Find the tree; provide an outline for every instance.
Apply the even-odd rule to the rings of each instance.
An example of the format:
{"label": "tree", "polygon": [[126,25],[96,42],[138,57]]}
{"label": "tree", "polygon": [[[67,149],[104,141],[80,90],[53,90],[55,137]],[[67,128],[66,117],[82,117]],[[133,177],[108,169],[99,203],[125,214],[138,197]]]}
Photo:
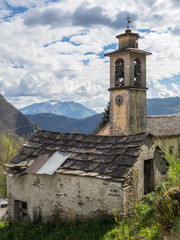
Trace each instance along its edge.
{"label": "tree", "polygon": [[102,128],[103,130],[103,126],[104,128],[109,121],[110,119],[110,103],[109,101],[105,109],[104,110],[103,116],[101,120],[96,127],[92,133],[93,134],[97,134]]}
{"label": "tree", "polygon": [[4,198],[6,197],[6,178],[3,174],[4,169],[5,171],[4,163],[6,163],[10,161],[18,152],[24,141],[24,140],[15,134],[13,133],[8,133],[6,134],[0,134],[0,196]]}

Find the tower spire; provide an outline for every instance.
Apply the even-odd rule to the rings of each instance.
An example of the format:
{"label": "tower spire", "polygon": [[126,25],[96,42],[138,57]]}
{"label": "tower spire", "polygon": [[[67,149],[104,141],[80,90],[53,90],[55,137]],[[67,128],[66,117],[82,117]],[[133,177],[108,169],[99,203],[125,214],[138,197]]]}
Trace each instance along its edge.
{"label": "tower spire", "polygon": [[131,18],[133,17],[129,17],[129,14],[127,14],[127,18],[124,20],[127,20],[127,29],[129,29],[129,25],[131,22]]}

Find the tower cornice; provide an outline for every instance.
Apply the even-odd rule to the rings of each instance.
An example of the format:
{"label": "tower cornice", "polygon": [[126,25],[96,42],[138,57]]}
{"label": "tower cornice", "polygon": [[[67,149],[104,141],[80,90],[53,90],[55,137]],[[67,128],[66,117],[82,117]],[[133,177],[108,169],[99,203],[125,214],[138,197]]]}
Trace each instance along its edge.
{"label": "tower cornice", "polygon": [[147,55],[151,55],[153,53],[150,52],[135,48],[125,48],[123,49],[119,49],[109,53],[105,54],[105,56],[109,56],[108,57],[112,55],[119,54],[127,52],[132,52],[139,53]]}
{"label": "tower cornice", "polygon": [[148,88],[144,87],[136,86],[138,87],[134,86],[120,86],[122,87],[117,87],[109,88],[108,91],[122,90],[126,89],[124,90],[148,90]]}

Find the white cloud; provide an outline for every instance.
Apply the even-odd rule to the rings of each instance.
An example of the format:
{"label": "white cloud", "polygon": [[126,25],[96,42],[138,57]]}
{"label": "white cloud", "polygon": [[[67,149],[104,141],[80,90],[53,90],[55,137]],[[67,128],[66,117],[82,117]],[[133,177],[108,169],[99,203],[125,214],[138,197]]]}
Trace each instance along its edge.
{"label": "white cloud", "polygon": [[[109,86],[109,67],[108,58],[102,58],[104,47],[110,45],[108,52],[111,51],[113,43],[117,43],[115,36],[124,31],[126,27],[125,17],[128,12],[132,16],[133,28],[135,32],[139,29],[150,29],[150,31],[140,32],[140,34],[143,38],[139,39],[139,48],[150,51],[154,54],[147,57],[147,79],[149,88],[148,93],[149,97],[157,97],[180,96],[179,84],[175,79],[171,85],[164,83],[163,79],[171,78],[175,75],[180,75],[180,37],[179,30],[180,28],[179,1],[173,0],[158,0],[142,1],[138,0],[130,1],[107,1],[103,0],[97,1],[70,0],[55,2],[44,0],[9,0],[0,2],[0,29],[1,33],[0,40],[0,85],[1,93],[5,94],[11,102],[21,107],[33,102],[33,96],[35,101],[47,99],[72,100],[86,104],[86,106],[99,110],[103,110],[109,99],[107,90]],[[13,6],[17,9],[20,7],[27,8],[27,11],[17,12],[13,11]],[[12,8],[8,8],[5,2],[12,6]]]}

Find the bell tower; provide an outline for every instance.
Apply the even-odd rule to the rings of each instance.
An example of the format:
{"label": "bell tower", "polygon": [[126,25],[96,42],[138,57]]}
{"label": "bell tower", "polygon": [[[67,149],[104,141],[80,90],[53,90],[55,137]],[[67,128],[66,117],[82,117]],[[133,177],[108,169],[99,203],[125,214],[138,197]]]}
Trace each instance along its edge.
{"label": "bell tower", "polygon": [[138,49],[138,39],[140,36],[136,33],[132,33],[129,28],[122,34],[116,36],[119,41],[119,49],[113,52],[104,55],[110,57],[110,89],[109,87],[110,95],[110,135],[128,135],[142,133],[146,131],[146,68],[146,55],[150,55],[152,53]]}

